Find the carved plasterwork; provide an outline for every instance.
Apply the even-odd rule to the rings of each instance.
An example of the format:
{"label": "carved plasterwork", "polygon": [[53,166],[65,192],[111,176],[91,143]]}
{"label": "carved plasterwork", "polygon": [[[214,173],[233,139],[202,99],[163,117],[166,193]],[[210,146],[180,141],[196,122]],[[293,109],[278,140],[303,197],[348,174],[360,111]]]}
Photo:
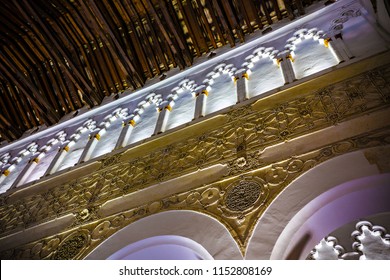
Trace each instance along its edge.
{"label": "carved plasterwork", "polygon": [[262,191],[263,185],[255,181],[244,181],[244,180],[232,185],[228,191],[225,200],[225,204],[228,209],[235,212],[238,211],[242,212],[251,208],[262,196],[266,198],[264,192]]}
{"label": "carved plasterwork", "polygon": [[[189,191],[162,198],[111,216],[103,219],[96,216],[97,209],[82,210],[79,214],[78,224],[72,230],[13,249],[2,252],[2,258],[59,258],[57,253],[59,244],[64,244],[65,240],[71,240],[75,233],[84,232],[83,238],[75,240],[70,250],[74,258],[81,258],[118,230],[144,217],[163,211],[184,209],[198,211],[213,216],[227,227],[237,242],[243,254],[257,220],[267,207],[286,186],[301,174],[322,162],[339,155],[352,151],[379,145],[390,144],[390,129],[372,135],[368,134],[360,137],[356,137],[321,148],[301,156],[287,159],[277,163],[261,168],[254,172],[249,172],[244,176],[234,176],[229,179],[214,183]],[[229,209],[226,202],[231,192],[235,187],[255,183],[260,189],[260,193],[257,198],[242,209]],[[80,222],[84,216],[87,222]],[[93,219],[88,219],[89,215],[95,216]],[[59,256],[67,256],[64,252]]]}
{"label": "carved plasterwork", "polygon": [[[87,175],[72,179],[65,183],[15,199],[2,195],[0,209],[0,236],[5,236],[70,213],[76,216],[75,222],[62,233],[11,249],[1,252],[2,258],[82,258],[106,238],[125,226],[143,217],[162,211],[184,209],[202,212],[215,217],[228,228],[244,254],[246,246],[256,221],[276,196],[293,180],[316,165],[338,155],[353,151],[390,143],[390,132],[385,130],[345,139],[326,146],[321,146],[301,155],[281,154],[279,160],[275,161],[264,159],[262,155],[267,148],[371,112],[387,108],[390,100],[390,69],[386,66],[325,88],[313,93],[304,93],[298,98],[293,98],[269,107],[264,103],[239,107],[228,112],[222,125],[189,137],[180,139],[172,144],[145,151],[142,155],[123,161],[121,152],[102,159],[99,169]],[[223,180],[182,193],[153,200],[146,204],[108,217],[99,217],[99,209],[102,204],[115,198],[134,193],[149,186],[217,164],[227,164],[229,171]],[[73,249],[68,252],[58,251],[59,246],[67,240]]]}
{"label": "carved plasterwork", "polygon": [[344,6],[339,9],[337,18],[333,19],[331,23],[329,30],[330,33],[339,33],[344,28],[343,24],[344,24],[352,18],[361,16],[362,14],[361,9],[360,11],[360,6],[356,4],[351,4],[353,5]]}
{"label": "carved plasterwork", "polygon": [[350,234],[355,241],[352,245],[351,243],[352,252],[345,253],[347,250],[343,247],[339,245],[336,237],[330,236],[323,238],[320,242],[310,253],[307,259],[316,260],[343,260],[347,259],[374,260],[390,260],[390,236],[384,227],[372,224],[371,222],[365,221],[361,221],[356,224],[356,230]]}
{"label": "carved plasterwork", "polygon": [[321,240],[319,244],[317,244],[313,250],[312,250],[307,259],[318,260],[338,260],[345,251],[343,247],[338,244],[338,241],[336,237],[331,236],[327,236]]}

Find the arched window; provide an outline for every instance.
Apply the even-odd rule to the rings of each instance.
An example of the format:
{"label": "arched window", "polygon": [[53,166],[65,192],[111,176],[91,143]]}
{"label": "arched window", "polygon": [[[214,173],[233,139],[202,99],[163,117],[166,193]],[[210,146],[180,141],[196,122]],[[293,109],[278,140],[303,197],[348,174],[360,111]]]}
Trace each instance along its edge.
{"label": "arched window", "polygon": [[168,98],[172,100],[171,111],[170,111],[166,127],[166,130],[168,130],[181,125],[189,122],[193,120],[195,108],[195,91],[196,85],[194,81],[185,80],[180,83],[178,87],[172,89],[172,94]]}
{"label": "arched window", "polygon": [[57,164],[57,169],[51,172],[53,173],[57,171],[63,170],[69,167],[73,166],[78,163],[83,151],[87,144],[91,133],[96,129],[96,122],[92,120],[87,120],[83,126],[77,129],[75,133],[70,137],[70,141],[65,148],[65,152],[63,156]]}
{"label": "arched window", "polygon": [[0,179],[0,193],[4,193],[9,189],[28,163],[30,159],[37,151],[38,147],[35,142],[29,145],[24,149],[14,158],[7,164],[4,165]]}
{"label": "arched window", "polygon": [[281,69],[278,65],[275,57],[278,52],[272,48],[267,48],[261,47],[253,52],[253,55],[248,56],[245,63],[242,65],[247,69],[248,81],[247,80],[248,88],[248,97],[250,98],[261,94],[276,88],[284,85],[284,81],[283,76]]}
{"label": "arched window", "polygon": [[40,179],[45,174],[52,162],[59,150],[63,145],[65,140],[66,134],[64,131],[61,131],[55,135],[55,137],[49,140],[46,145],[41,148],[38,155],[34,157],[30,163],[26,167],[20,175],[16,184],[18,186]]}
{"label": "arched window", "polygon": [[236,70],[232,64],[228,65],[224,64],[220,64],[211,72],[207,75],[207,79],[203,82],[207,85],[207,97],[205,113],[207,115],[220,110],[228,107],[237,103],[237,98],[236,87],[234,81],[234,73]]}
{"label": "arched window", "polygon": [[308,29],[303,29],[296,32],[293,37],[288,40],[285,48],[290,50],[293,62],[293,66],[296,78],[299,79],[313,74],[338,64],[339,62],[336,57],[324,42],[324,33],[315,29],[307,30]]}
{"label": "arched window", "polygon": [[142,140],[151,136],[154,132],[158,116],[158,107],[161,102],[161,95],[153,93],[148,95],[145,101],[140,102],[138,106],[134,111],[133,122],[133,128],[129,140],[127,144],[131,144]]}
{"label": "arched window", "polygon": [[108,115],[104,120],[99,126],[101,128],[98,133],[99,137],[99,141],[97,142],[96,146],[93,150],[89,159],[95,158],[100,156],[111,152],[115,147],[121,132],[122,128],[123,120],[127,115],[127,109],[122,109],[120,108],[115,110],[112,114]]}

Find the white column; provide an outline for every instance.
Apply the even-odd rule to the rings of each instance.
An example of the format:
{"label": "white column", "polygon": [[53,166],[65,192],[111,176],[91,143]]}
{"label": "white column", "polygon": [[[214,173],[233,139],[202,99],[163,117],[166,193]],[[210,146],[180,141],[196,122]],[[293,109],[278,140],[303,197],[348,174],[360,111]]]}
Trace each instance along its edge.
{"label": "white column", "polygon": [[156,135],[161,133],[165,131],[166,126],[169,116],[170,112],[172,109],[171,105],[167,102],[162,103],[159,108],[159,113],[155,129],[153,135]]}
{"label": "white column", "polygon": [[335,56],[338,59],[339,63],[345,62],[354,57],[346,45],[343,39],[342,38],[341,33],[338,34],[332,37],[325,39],[324,40],[324,44],[325,46],[330,48],[332,52]]}
{"label": "white column", "polygon": [[328,39],[324,39],[324,45],[330,49],[336,58],[339,62],[340,63],[344,62],[345,60],[344,56],[342,54],[339,49],[337,44],[335,43],[334,38],[326,38]]}
{"label": "white column", "polygon": [[249,77],[245,70],[241,70],[243,71],[238,71],[236,74],[235,80],[237,92],[237,103],[243,102],[249,98],[248,93],[248,89],[247,91],[248,85],[247,85]]}
{"label": "white column", "polygon": [[40,159],[38,158],[40,157],[35,157],[34,159],[30,160],[27,164],[19,174],[16,179],[12,184],[10,188],[14,188],[20,185],[24,184],[24,183],[38,164]]}
{"label": "white column", "polygon": [[341,33],[334,35],[336,45],[338,45],[338,47],[337,47],[343,56],[344,56],[346,60],[354,58],[354,55],[352,54],[347,46],[344,41]]}
{"label": "white column", "polygon": [[2,183],[9,174],[9,172],[10,171],[6,170],[3,172],[2,173],[0,177],[0,185]]}
{"label": "white column", "polygon": [[84,149],[82,154],[78,162],[78,164],[89,160],[97,144],[100,139],[100,134],[97,132],[95,132],[90,135],[90,138],[85,148]]}
{"label": "white column", "polygon": [[283,75],[285,82],[285,84],[291,83],[296,80],[295,73],[292,64],[293,59],[291,55],[292,54],[286,54],[284,55],[283,55],[277,59],[279,65],[280,65]]}
{"label": "white column", "polygon": [[5,180],[8,175],[9,177],[9,174],[13,171],[11,170],[15,169],[15,163],[12,163],[11,165],[6,168],[6,169],[2,171],[0,178],[0,184]]}
{"label": "white column", "polygon": [[[1,185],[12,171],[11,166],[12,166],[14,165],[11,165],[1,173],[0,180],[0,187],[1,189]],[[14,169],[16,167],[12,168]],[[7,191],[9,189],[8,187]]]}
{"label": "white column", "polygon": [[201,117],[205,116],[206,101],[207,99],[208,93],[209,92],[205,89],[196,94],[196,101],[194,119],[197,119]]}
{"label": "white column", "polygon": [[124,120],[122,129],[120,135],[116,144],[115,149],[118,149],[127,146],[128,143],[131,135],[131,133],[135,124],[135,122],[133,118],[128,119]]}
{"label": "white column", "polygon": [[66,144],[60,148],[58,152],[53,159],[50,164],[44,175],[45,176],[55,173],[58,169],[63,160],[67,154],[69,150],[69,146],[68,145],[69,143]]}

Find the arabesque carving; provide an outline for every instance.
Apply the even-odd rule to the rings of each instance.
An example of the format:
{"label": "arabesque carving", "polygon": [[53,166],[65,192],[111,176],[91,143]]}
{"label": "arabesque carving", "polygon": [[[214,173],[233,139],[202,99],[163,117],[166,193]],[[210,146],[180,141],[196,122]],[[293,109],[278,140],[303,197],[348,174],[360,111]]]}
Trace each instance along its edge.
{"label": "arabesque carving", "polygon": [[[230,231],[244,254],[247,243],[256,221],[269,204],[290,182],[309,169],[335,156],[356,150],[390,144],[390,131],[386,130],[346,139],[328,146],[320,147],[302,155],[286,156],[272,163],[262,159],[262,152],[266,148],[365,114],[383,109],[389,106],[390,97],[390,68],[386,66],[333,85],[312,93],[308,93],[268,108],[257,110],[258,105],[248,105],[231,110],[226,116],[226,122],[218,127],[210,127],[210,130],[194,137],[188,137],[167,146],[149,151],[128,161],[122,160],[122,154],[115,154],[104,159],[100,169],[86,176],[71,180],[66,183],[14,201],[5,195],[0,196],[0,235],[4,236],[56,218],[72,212],[77,220],[62,233],[9,250],[0,253],[2,258],[82,258],[106,238],[125,226],[141,218],[158,212],[177,209],[185,209],[203,212],[220,220]],[[163,198],[110,217],[100,217],[98,211],[100,206],[111,199],[143,189],[149,186],[217,163],[227,164],[229,171],[224,180],[206,185],[190,191]],[[246,194],[248,201],[238,201],[239,195],[232,195],[233,189],[241,184],[249,184],[251,190],[250,194]],[[73,247],[66,252],[59,249],[67,239]],[[69,237],[76,232],[82,231],[84,237]],[[235,192],[244,191],[238,187]],[[256,189],[255,185],[259,186],[259,194]]]}

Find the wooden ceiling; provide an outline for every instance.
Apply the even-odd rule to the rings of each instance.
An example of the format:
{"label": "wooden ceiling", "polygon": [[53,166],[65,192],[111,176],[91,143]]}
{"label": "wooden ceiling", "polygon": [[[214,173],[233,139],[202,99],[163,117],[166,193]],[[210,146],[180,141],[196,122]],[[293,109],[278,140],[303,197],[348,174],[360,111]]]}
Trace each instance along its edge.
{"label": "wooden ceiling", "polygon": [[92,107],[101,103],[104,97],[128,89],[135,89],[143,86],[146,80],[175,67],[182,69],[192,65],[194,58],[202,55],[227,44],[233,47],[236,43],[245,41],[245,35],[258,30],[270,30],[269,26],[276,21],[286,17],[293,19],[295,15],[303,14],[305,7],[313,1],[295,0],[106,0],[9,0],[1,2],[0,10],[0,142],[17,140],[25,131],[44,124],[48,126],[55,124],[62,116],[85,106]]}

